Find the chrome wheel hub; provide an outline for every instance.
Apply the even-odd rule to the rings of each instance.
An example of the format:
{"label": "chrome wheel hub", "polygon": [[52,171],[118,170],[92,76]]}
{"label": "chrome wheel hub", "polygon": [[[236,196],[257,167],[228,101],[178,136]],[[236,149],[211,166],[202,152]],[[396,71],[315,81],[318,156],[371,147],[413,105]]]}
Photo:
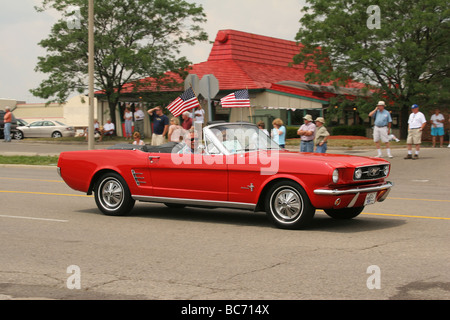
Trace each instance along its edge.
{"label": "chrome wheel hub", "polygon": [[288,189],[279,192],[276,197],[274,203],[274,208],[276,212],[282,219],[291,220],[296,218],[301,212],[302,207],[302,203],[300,198],[298,194],[292,190]]}
{"label": "chrome wheel hub", "polygon": [[102,189],[101,188],[102,201],[107,208],[112,209],[118,207],[122,203],[124,198],[124,194],[122,186],[117,180],[108,180],[108,181],[104,183]]}

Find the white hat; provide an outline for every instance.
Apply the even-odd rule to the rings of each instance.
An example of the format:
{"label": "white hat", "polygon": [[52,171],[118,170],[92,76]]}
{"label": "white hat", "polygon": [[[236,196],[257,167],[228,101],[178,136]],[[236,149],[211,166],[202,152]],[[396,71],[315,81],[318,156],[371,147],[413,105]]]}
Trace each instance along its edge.
{"label": "white hat", "polygon": [[379,101],[377,105],[380,105],[385,106],[385,102],[383,101]]}
{"label": "white hat", "polygon": [[325,123],[325,121],[323,117],[318,117],[318,119],[317,117],[315,121],[318,121],[322,123]]}
{"label": "white hat", "polygon": [[303,119],[309,121],[313,121],[313,119],[311,115],[308,114],[304,116]]}

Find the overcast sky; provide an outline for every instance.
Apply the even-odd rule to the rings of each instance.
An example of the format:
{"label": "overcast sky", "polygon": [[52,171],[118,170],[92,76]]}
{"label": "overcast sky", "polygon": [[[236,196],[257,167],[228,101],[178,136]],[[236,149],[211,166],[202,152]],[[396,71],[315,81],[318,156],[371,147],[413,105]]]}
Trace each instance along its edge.
{"label": "overcast sky", "polygon": [[[36,88],[46,75],[34,72],[39,56],[45,56],[46,52],[37,43],[48,36],[52,25],[57,21],[58,17],[55,12],[47,12],[39,13],[35,11],[34,6],[42,2],[38,0],[0,0],[0,98],[8,98],[32,103],[44,101],[29,94],[29,89]],[[231,29],[289,40],[295,40],[295,36],[300,26],[301,10],[306,0],[228,0],[224,1],[214,0],[187,0],[202,5],[207,16],[207,23],[202,26],[209,35],[210,41],[214,41],[217,31],[224,29]],[[192,63],[206,62],[212,45],[206,42],[192,47],[185,47],[182,52]]]}

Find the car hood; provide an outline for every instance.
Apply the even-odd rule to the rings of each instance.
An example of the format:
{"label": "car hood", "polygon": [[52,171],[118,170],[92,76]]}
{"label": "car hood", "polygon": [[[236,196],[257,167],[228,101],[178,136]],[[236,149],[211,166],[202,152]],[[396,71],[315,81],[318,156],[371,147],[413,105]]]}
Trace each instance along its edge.
{"label": "car hood", "polygon": [[[281,161],[296,161],[304,162],[302,161],[313,162],[320,162],[328,164],[334,167],[359,167],[373,165],[380,165],[389,164],[389,162],[383,159],[370,157],[363,157],[359,156],[349,155],[322,153],[305,153],[289,151],[279,151],[277,155]],[[260,151],[260,155],[267,153],[264,151]]]}

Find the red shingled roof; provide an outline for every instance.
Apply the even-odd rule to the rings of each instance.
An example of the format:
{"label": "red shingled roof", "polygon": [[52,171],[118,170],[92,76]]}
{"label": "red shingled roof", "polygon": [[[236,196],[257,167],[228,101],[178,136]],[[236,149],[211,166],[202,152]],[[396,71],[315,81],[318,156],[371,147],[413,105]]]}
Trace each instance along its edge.
{"label": "red shingled roof", "polygon": [[[295,55],[300,51],[302,46],[295,42],[233,30],[222,30],[218,33],[207,61],[192,65],[189,70],[189,74],[196,74],[201,79],[204,75],[212,74],[218,79],[220,90],[228,91],[246,88],[251,89],[270,89],[285,92],[289,89],[273,85],[279,82],[287,80],[305,82],[305,75],[316,68],[311,64],[306,70],[302,65],[290,65]],[[167,73],[181,85],[177,88],[173,88],[162,86],[158,88],[152,78],[146,78],[138,81],[145,86],[141,86],[138,91],[183,91],[183,80],[180,76],[173,73]],[[131,82],[123,87],[122,93],[132,93],[135,85]],[[321,99],[325,97],[314,97]]]}

